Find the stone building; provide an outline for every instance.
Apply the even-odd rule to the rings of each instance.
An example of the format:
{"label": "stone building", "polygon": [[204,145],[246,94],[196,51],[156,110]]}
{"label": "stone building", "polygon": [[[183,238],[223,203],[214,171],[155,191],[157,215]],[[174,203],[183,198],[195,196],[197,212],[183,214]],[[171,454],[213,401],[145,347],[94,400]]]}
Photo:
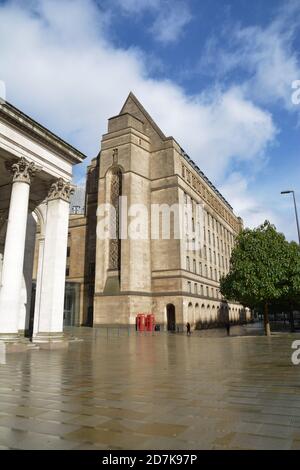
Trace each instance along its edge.
{"label": "stone building", "polygon": [[[179,329],[188,321],[195,326],[221,323],[229,317],[232,322],[250,319],[250,313],[237,304],[224,302],[219,291],[219,278],[229,270],[229,260],[235,237],[242,226],[242,220],[234,214],[231,206],[183,150],[173,137],[166,137],[134,95],[130,93],[119,115],[109,119],[107,133],[103,136],[99,156],[92,161],[87,173],[85,214],[70,214],[65,320],[66,324],[92,324],[96,326],[135,325],[137,313],[154,313],[157,323],[170,330]],[[200,250],[194,247],[190,249],[186,242],[189,228],[184,215],[182,220],[183,236],[175,238],[173,229],[172,236],[165,240],[160,225],[158,237],[152,237],[152,218],[145,222],[148,236],[134,239],[120,235],[125,224],[119,213],[120,197],[131,207],[135,204],[143,205],[150,214],[154,205],[190,205],[192,209],[192,225],[194,209],[200,205],[203,209],[202,239]],[[97,215],[97,209],[107,203],[116,209],[115,220],[118,230],[115,238],[96,236],[96,229],[103,220],[103,214]],[[126,224],[133,218],[129,213]],[[193,233],[199,229],[193,227]]]}
{"label": "stone building", "polygon": [[[7,102],[1,99],[0,104],[0,338],[1,344],[27,346],[22,339],[25,335],[33,337],[33,342],[42,345],[49,345],[63,339],[63,321],[66,263],[69,215],[69,200],[73,190],[71,183],[73,165],[82,162],[85,156],[77,150]],[[36,289],[32,290],[32,278],[33,264],[35,264],[36,280]],[[36,238],[36,225],[40,227]]]}

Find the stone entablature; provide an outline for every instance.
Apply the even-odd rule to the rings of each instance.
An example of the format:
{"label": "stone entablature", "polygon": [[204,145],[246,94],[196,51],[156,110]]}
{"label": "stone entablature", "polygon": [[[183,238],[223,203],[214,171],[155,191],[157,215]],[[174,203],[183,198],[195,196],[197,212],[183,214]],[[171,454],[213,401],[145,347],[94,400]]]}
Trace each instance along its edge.
{"label": "stone entablature", "polygon": [[49,147],[53,151],[58,154],[64,159],[68,160],[72,164],[76,164],[86,158],[84,154],[67,143],[62,139],[41,125],[6,101],[0,99],[0,117],[3,122],[10,123],[15,127],[22,131],[25,136],[31,137],[35,140]]}

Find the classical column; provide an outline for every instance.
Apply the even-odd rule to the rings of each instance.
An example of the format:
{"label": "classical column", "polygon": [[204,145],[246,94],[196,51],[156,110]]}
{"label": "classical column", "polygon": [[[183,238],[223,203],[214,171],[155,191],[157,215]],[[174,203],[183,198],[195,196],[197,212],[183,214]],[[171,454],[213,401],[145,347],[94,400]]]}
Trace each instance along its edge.
{"label": "classical column", "polygon": [[36,289],[35,300],[34,315],[33,332],[33,336],[36,336],[38,333],[39,319],[40,309],[41,293],[42,279],[43,269],[44,249],[44,245],[45,241],[44,236],[40,236],[39,240],[38,241],[38,259],[37,270]]}
{"label": "classical column", "polygon": [[25,243],[25,250],[23,272],[22,292],[20,309],[19,318],[19,326],[18,324],[19,333],[27,333],[28,331],[30,316],[31,307],[32,289],[32,276],[33,272],[34,256],[36,237],[36,232],[37,226],[36,221],[32,213],[29,212],[27,220],[27,225]]}
{"label": "classical column", "polygon": [[15,336],[18,332],[18,326],[20,307],[20,300],[22,284],[24,255],[30,188],[31,181],[38,169],[33,162],[29,162],[24,158],[12,163],[8,162],[6,166],[8,170],[13,174],[13,181],[11,193],[8,219],[3,260],[2,271],[0,295],[0,334],[2,338],[8,335]]}
{"label": "classical column", "polygon": [[50,189],[47,202],[47,209],[45,230],[44,245],[40,254],[40,262],[42,262],[42,266],[39,270],[37,282],[37,295],[35,312],[33,341],[37,343],[53,343],[61,340],[63,335],[63,320],[64,304],[66,263],[68,232],[69,210],[69,204],[70,196],[74,191],[70,184],[59,178],[57,182],[53,183]]}

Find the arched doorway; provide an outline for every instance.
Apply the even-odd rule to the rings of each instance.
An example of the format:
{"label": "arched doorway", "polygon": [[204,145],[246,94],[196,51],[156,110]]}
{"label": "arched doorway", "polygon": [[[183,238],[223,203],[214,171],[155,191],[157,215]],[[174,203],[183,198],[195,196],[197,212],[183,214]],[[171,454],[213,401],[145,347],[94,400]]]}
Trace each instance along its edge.
{"label": "arched doorway", "polygon": [[187,321],[191,324],[195,323],[194,322],[193,308],[193,304],[190,302],[188,305],[188,317]]}
{"label": "arched doorway", "polygon": [[198,303],[196,303],[195,308],[195,315],[194,322],[197,324],[199,322],[200,318],[200,308]]}
{"label": "arched doorway", "polygon": [[166,308],[167,310],[167,330],[170,331],[176,331],[176,323],[175,306],[172,304],[168,304]]}

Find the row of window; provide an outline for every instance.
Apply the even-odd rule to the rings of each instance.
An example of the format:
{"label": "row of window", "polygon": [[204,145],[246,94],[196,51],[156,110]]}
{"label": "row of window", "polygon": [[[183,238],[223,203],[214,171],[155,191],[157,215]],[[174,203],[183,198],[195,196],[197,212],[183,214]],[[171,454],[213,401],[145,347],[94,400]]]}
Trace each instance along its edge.
{"label": "row of window", "polygon": [[[208,229],[208,241],[207,239],[205,230],[203,236],[204,242],[208,242],[208,245],[212,245],[213,248],[216,249],[227,256],[230,257],[232,248],[232,245],[226,243],[218,237],[215,238],[215,234],[210,235],[210,231]],[[189,242],[190,238],[187,230],[186,232],[186,240]],[[206,257],[206,245],[204,245],[204,257]],[[193,238],[194,245],[195,247],[195,238]],[[201,240],[199,240],[199,245],[200,247]],[[198,234],[200,235],[200,230],[199,228]],[[193,228],[193,233],[195,233],[194,229]],[[208,249],[211,251],[211,248]],[[216,244],[216,240],[217,238],[217,242]]]}
{"label": "row of window", "polygon": [[207,231],[208,237],[206,237],[206,232],[204,229],[204,241],[207,241],[209,245],[211,245],[221,251],[221,252],[225,252],[225,254],[229,254],[233,245],[234,241],[230,240],[227,244],[224,240],[220,239],[213,232],[212,235],[210,230]]}
{"label": "row of window", "polygon": [[[220,278],[222,274],[220,270],[219,271],[215,268],[209,267],[205,264],[204,266],[201,261],[198,264],[198,271],[197,268],[197,264],[196,259],[193,259],[192,264],[189,256],[187,256],[186,259],[186,270],[202,276],[209,277],[214,280],[219,281]],[[228,272],[229,268],[229,266],[228,259],[224,259],[223,255],[221,258],[221,264],[220,261],[219,254],[218,257],[219,267]],[[214,252],[214,262],[216,265],[216,256]],[[212,259],[210,256],[210,260],[212,263]]]}
{"label": "row of window", "polygon": [[[232,246],[234,242],[234,237],[232,233],[224,227],[224,225],[216,219],[213,215],[206,211],[204,211],[204,226],[209,227],[208,234],[209,239],[210,237],[210,227],[214,231],[227,242]],[[192,204],[192,211],[194,215],[196,211],[195,208],[197,203],[193,198],[186,193],[184,193],[184,200],[185,204]],[[192,219],[193,232],[195,230],[194,225],[194,219]],[[206,231],[204,227],[204,233]]]}
{"label": "row of window", "polygon": [[220,292],[219,289],[213,287],[207,286],[205,286],[201,284],[195,283],[190,282],[192,281],[187,281],[187,293],[203,296],[219,299],[223,298]]}
{"label": "row of window", "polygon": [[192,174],[192,172],[182,163],[182,176],[194,189],[200,196],[212,206],[214,210],[220,214],[231,226],[238,230],[238,223],[233,215],[226,209],[224,207],[221,203],[202,183],[199,178]]}
{"label": "row of window", "polygon": [[[218,237],[217,235],[217,238],[213,232],[211,236],[211,233],[209,229],[208,232],[208,237],[206,236],[206,232],[204,228],[203,235],[203,240],[213,247],[215,248],[215,247],[222,252],[226,254],[230,254],[232,246],[234,246],[228,243],[227,243]],[[189,237],[188,222],[186,222],[186,229],[185,231],[187,239],[191,238]],[[195,230],[194,221],[192,218],[192,233],[195,234]],[[198,226],[198,231],[197,233],[200,237],[201,233],[201,228],[199,223]]]}

